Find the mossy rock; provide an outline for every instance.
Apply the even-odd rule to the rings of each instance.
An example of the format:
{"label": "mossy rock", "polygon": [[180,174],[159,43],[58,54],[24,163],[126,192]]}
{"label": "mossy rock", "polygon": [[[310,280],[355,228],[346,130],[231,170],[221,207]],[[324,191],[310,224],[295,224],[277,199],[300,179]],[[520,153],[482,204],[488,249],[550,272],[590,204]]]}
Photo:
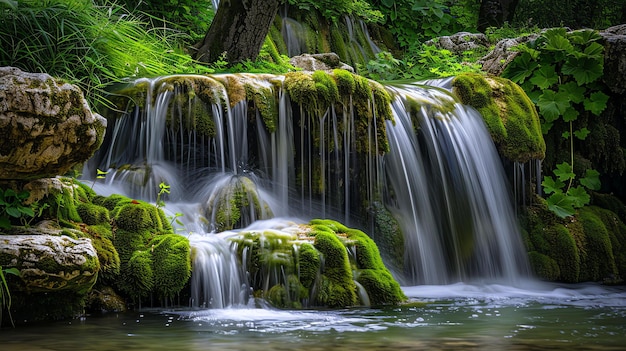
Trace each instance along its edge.
{"label": "mossy rock", "polygon": [[548,256],[544,254],[540,253],[536,251],[530,251],[529,254],[529,258],[530,264],[533,270],[538,277],[544,280],[551,281],[555,281],[559,279],[560,275],[560,270],[559,266],[555,260]]}
{"label": "mossy rock", "polygon": [[580,209],[577,218],[582,224],[586,241],[584,253],[581,260],[581,280],[586,281],[602,281],[614,279],[618,276],[618,273],[613,253],[612,242],[607,229],[602,220],[596,213],[596,207],[587,206]]}
{"label": "mossy rock", "polygon": [[166,298],[172,298],[180,291],[184,288],[191,275],[190,245],[188,239],[178,234],[168,234],[156,236],[149,244],[152,258],[154,280],[154,289],[159,297]]}
{"label": "mossy rock", "polygon": [[[376,305],[395,304],[407,300],[399,286],[385,266],[374,242],[364,233],[358,230],[349,228],[336,221],[328,220],[314,220],[307,224],[291,225],[282,229],[267,229],[262,231],[240,232],[229,239],[236,244],[238,254],[242,262],[246,262],[254,295],[266,298],[272,305],[282,308],[296,308],[316,306],[331,308],[342,308],[359,305],[359,299],[355,277],[360,276],[360,283],[370,296],[369,302]],[[349,255],[349,251],[357,254]]]}
{"label": "mossy rock", "polygon": [[154,288],[154,272],[152,266],[152,254],[148,251],[138,251],[140,250],[134,252],[127,262],[125,262],[122,266],[120,277],[117,281],[117,284],[120,290],[134,299],[139,299],[147,297]]}
{"label": "mossy rock", "polygon": [[82,202],[77,204],[76,208],[78,214],[82,220],[82,222],[88,225],[94,225],[103,224],[110,225],[110,218],[109,211],[105,207],[97,205],[90,203],[86,203]]}
{"label": "mossy rock", "polygon": [[273,214],[268,204],[263,200],[258,191],[256,184],[248,177],[239,175],[235,175],[230,178],[221,188],[217,189],[207,202],[206,217],[210,219],[215,231],[220,232],[245,227],[256,220],[272,218]]}
{"label": "mossy rock", "polygon": [[453,91],[462,103],[471,106],[481,113],[488,129],[501,155],[513,161],[524,162],[534,159],[545,159],[546,146],[542,133],[538,114],[532,102],[520,86],[505,78],[487,76],[475,73],[462,73],[452,80]]}

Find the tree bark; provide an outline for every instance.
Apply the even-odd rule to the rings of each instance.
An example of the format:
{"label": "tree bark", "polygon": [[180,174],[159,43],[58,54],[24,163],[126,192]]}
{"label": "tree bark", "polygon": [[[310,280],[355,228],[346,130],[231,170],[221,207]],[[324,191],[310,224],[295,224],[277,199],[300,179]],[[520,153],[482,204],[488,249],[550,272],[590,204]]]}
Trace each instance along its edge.
{"label": "tree bark", "polygon": [[209,29],[202,42],[197,45],[196,59],[202,62],[211,63],[217,61],[223,54],[229,63],[236,63],[248,60],[255,60],[260,51],[280,4],[280,0],[221,0],[218,9]]}
{"label": "tree bark", "polygon": [[519,1],[520,0],[482,0],[480,6],[478,24],[478,31],[484,32],[489,27],[501,27],[506,22],[510,22],[513,18],[515,10]]}

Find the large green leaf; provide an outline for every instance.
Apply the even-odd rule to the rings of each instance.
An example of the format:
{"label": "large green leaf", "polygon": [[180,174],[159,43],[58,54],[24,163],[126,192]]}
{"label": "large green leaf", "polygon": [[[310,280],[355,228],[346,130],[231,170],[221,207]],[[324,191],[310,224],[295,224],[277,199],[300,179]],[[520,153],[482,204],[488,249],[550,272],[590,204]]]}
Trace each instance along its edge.
{"label": "large green leaf", "polygon": [[554,84],[559,83],[559,77],[555,69],[555,65],[546,65],[536,70],[533,76],[529,81],[534,84],[543,90],[548,88]]}
{"label": "large green leaf", "polygon": [[503,75],[514,82],[520,84],[533,74],[534,70],[538,67],[538,63],[532,59],[531,54],[527,52],[523,52],[517,56],[506,68]]}
{"label": "large green leaf", "polygon": [[563,93],[557,93],[551,90],[545,90],[539,98],[539,100],[537,104],[542,115],[547,122],[552,122],[558,118],[562,114],[566,111],[570,104],[567,94]]}
{"label": "large green leaf", "polygon": [[587,169],[585,175],[586,176],[579,180],[581,184],[589,189],[594,190],[599,190],[601,186],[601,182],[599,178],[599,172],[593,169]]}
{"label": "large green leaf", "polygon": [[581,31],[576,31],[569,33],[569,37],[572,43],[579,44],[583,45],[590,42],[594,42],[602,39],[602,37],[597,31],[593,30],[579,30]]}
{"label": "large green leaf", "polygon": [[577,186],[579,187],[574,187],[569,189],[567,195],[570,199],[572,203],[573,207],[577,208],[582,207],[586,205],[590,202],[590,196],[582,186]]}
{"label": "large green leaf", "polygon": [[566,195],[561,193],[555,193],[546,199],[548,205],[548,209],[549,209],[558,216],[562,218],[565,218],[569,216],[572,216],[575,212],[572,199]]}
{"label": "large green leaf", "polygon": [[565,122],[569,122],[574,121],[578,118],[579,113],[578,110],[577,110],[571,106],[569,106],[563,114],[563,119]]}
{"label": "large green leaf", "polygon": [[557,179],[556,180],[550,176],[544,176],[542,183],[543,189],[546,194],[557,193],[562,193],[562,189],[565,185],[564,183]]}
{"label": "large green leaf", "polygon": [[543,47],[547,50],[554,51],[560,51],[571,52],[575,49],[566,36],[566,32],[564,28],[557,28],[546,31],[544,34],[546,41]]}
{"label": "large green leaf", "polygon": [[572,102],[577,103],[581,103],[584,99],[584,95],[587,90],[585,87],[580,86],[571,80],[570,82],[563,84],[559,85],[559,92],[565,93]]}
{"label": "large green leaf", "polygon": [[575,177],[572,167],[569,163],[565,162],[564,162],[557,165],[555,171],[554,169],[554,174],[557,176],[560,181],[566,181]]}
{"label": "large green leaf", "polygon": [[586,57],[579,58],[571,58],[564,63],[562,70],[562,72],[573,76],[579,85],[583,85],[594,81],[602,76],[603,72],[603,66],[601,61]]}
{"label": "large green leaf", "polygon": [[597,116],[601,114],[607,106],[607,102],[610,97],[602,92],[596,92],[591,94],[589,98],[584,100],[584,106],[585,110],[592,112],[593,114]]}

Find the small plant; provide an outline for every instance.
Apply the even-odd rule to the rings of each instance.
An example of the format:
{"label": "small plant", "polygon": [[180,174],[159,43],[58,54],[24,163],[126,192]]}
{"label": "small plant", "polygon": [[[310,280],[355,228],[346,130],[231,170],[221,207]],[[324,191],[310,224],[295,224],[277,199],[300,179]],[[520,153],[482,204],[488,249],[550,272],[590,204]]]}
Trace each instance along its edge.
{"label": "small plant", "polygon": [[165,206],[165,202],[161,199],[162,195],[166,194],[170,194],[170,186],[163,182],[162,181],[159,185],[159,192],[157,193],[156,206],[160,208]]}
{"label": "small plant", "polygon": [[96,178],[92,183],[91,187],[92,191],[95,184],[98,179],[105,179],[107,174],[110,172],[106,171],[103,171],[99,169],[97,169],[97,174]]}
{"label": "small plant", "polygon": [[23,205],[23,201],[27,199],[30,195],[28,191],[17,192],[12,189],[5,189],[7,190],[0,189],[0,228],[9,229],[12,225],[11,218],[20,219],[26,217],[34,217],[35,213],[32,207]]}
{"label": "small plant", "polygon": [[2,321],[2,314],[5,308],[7,309],[11,323],[14,327],[15,326],[12,318],[10,309],[11,307],[11,296],[7,281],[6,280],[6,275],[11,274],[16,276],[20,276],[20,271],[15,268],[4,268],[0,265],[0,325]]}

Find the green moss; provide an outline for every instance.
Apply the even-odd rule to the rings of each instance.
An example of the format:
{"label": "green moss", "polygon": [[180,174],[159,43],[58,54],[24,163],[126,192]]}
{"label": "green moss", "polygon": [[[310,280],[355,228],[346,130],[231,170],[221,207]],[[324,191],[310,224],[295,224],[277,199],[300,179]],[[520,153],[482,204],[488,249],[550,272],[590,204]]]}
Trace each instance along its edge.
{"label": "green moss", "polygon": [[306,243],[302,243],[299,247],[298,256],[297,271],[299,274],[302,285],[307,289],[311,289],[320,271],[321,265],[320,255],[313,245]]}
{"label": "green moss", "polygon": [[315,87],[317,92],[318,108],[326,109],[339,100],[339,92],[338,87],[334,79],[327,72],[323,71],[315,71],[311,76],[315,83]]}
{"label": "green moss", "polygon": [[265,125],[269,132],[276,132],[278,121],[278,111],[277,98],[271,88],[267,87],[254,86],[251,84],[245,84],[246,94],[248,99],[251,100],[261,116]]}
{"label": "green moss", "polygon": [[190,247],[188,239],[180,235],[174,234],[156,236],[149,244],[153,259],[154,287],[156,292],[159,297],[170,298],[174,297],[184,287],[191,275],[191,270]]}
{"label": "green moss", "polygon": [[135,299],[140,299],[148,296],[154,287],[154,275],[152,267],[152,254],[148,251],[135,251],[126,264],[122,266],[120,277],[117,281],[120,290]]}
{"label": "green moss", "polygon": [[106,226],[98,226],[94,225],[86,228],[88,234],[97,253],[98,259],[100,263],[99,281],[112,282],[119,276],[121,263],[119,255],[111,239],[112,235],[110,228]]}
{"label": "green moss", "polygon": [[581,255],[581,280],[586,281],[602,281],[618,275],[613,252],[612,244],[607,230],[601,219],[596,214],[593,208],[588,207],[584,207],[580,209],[577,217],[582,224],[586,241],[584,255]]}
{"label": "green moss", "polygon": [[573,237],[568,229],[561,224],[555,224],[547,228],[546,233],[547,240],[550,244],[550,251],[551,257],[557,262],[561,274],[560,275],[559,280],[566,282],[574,283],[579,281],[580,271],[580,256],[578,247]]}
{"label": "green moss", "polygon": [[377,245],[382,257],[396,270],[401,271],[404,266],[404,237],[401,228],[397,221],[389,211],[379,202],[376,201],[371,204],[371,213],[373,217],[374,225],[374,233],[373,238]]}
{"label": "green moss", "polygon": [[285,74],[284,86],[292,102],[299,104],[311,110],[315,108],[314,101],[311,97],[317,95],[316,84],[310,74],[298,71],[296,72],[290,72]]}
{"label": "green moss", "polygon": [[548,256],[544,254],[540,253],[536,251],[531,251],[528,255],[531,267],[537,276],[542,279],[549,281],[554,281],[558,280],[561,274],[560,271],[559,266],[555,260]]}
{"label": "green moss", "polygon": [[491,135],[501,154],[511,160],[523,162],[533,159],[545,159],[546,146],[542,135],[539,118],[534,105],[522,89],[511,81],[498,77],[488,77],[475,73],[464,73],[457,76],[453,81],[453,92],[458,96],[462,103],[472,106],[481,113]]}
{"label": "green moss", "polygon": [[363,287],[367,291],[370,302],[374,306],[378,305],[397,304],[407,299],[400,286],[387,270],[375,269],[364,269],[358,271],[357,280]]}
{"label": "green moss", "polygon": [[321,254],[324,262],[322,273],[326,279],[326,283],[323,283],[317,298],[318,302],[331,308],[352,306],[357,304],[356,286],[353,280],[347,252],[347,250],[337,236],[330,230],[321,230],[321,225],[315,226],[315,237],[314,246]]}
{"label": "green moss", "polygon": [[82,222],[89,225],[106,224],[108,225],[110,221],[109,211],[104,207],[90,203],[84,203],[80,202],[76,207],[78,214],[82,220]]}

